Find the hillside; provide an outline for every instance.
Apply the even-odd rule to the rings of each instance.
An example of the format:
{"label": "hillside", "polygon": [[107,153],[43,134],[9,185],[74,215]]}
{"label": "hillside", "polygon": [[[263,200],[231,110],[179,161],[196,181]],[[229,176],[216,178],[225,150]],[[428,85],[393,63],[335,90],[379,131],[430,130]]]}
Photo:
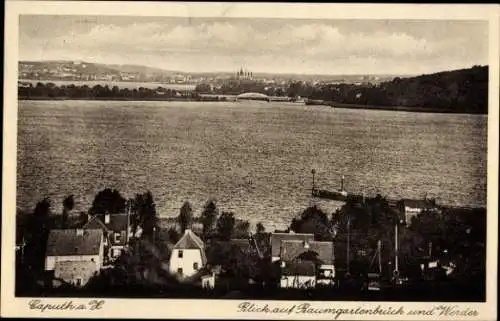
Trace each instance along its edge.
{"label": "hillside", "polygon": [[139,65],[124,65],[112,64],[108,64],[106,65],[102,65],[112,69],[117,70],[123,73],[133,73],[150,75],[163,74],[182,74],[181,72],[173,71]]}
{"label": "hillside", "polygon": [[488,110],[488,66],[475,66],[471,68],[430,74],[407,78],[396,78],[390,81],[383,82],[377,86],[369,84],[360,86],[344,84],[334,85],[327,85],[312,89],[309,98],[340,104],[350,104],[364,106],[410,107],[424,111],[427,109],[435,111],[447,112],[487,114]]}
{"label": "hillside", "polygon": [[100,80],[129,81],[155,81],[167,79],[178,73],[174,71],[170,71],[138,65],[131,65],[103,64],[75,61],[19,61],[19,79],[26,79],[55,80]]}

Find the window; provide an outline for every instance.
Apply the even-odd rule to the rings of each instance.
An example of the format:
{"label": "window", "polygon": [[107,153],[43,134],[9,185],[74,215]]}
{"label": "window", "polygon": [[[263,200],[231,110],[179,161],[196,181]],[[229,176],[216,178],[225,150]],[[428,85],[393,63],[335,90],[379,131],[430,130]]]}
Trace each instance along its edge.
{"label": "window", "polygon": [[198,270],[199,266],[198,267],[198,262],[194,262],[196,263],[193,263],[193,268],[194,270]]}
{"label": "window", "polygon": [[177,271],[178,274],[181,275],[183,274],[183,269],[182,268],[178,268]]}
{"label": "window", "polygon": [[183,258],[183,250],[179,250],[178,253],[178,258]]}
{"label": "window", "polygon": [[121,254],[121,250],[119,249],[112,249],[112,257],[117,257]]}
{"label": "window", "polygon": [[114,239],[115,243],[117,243],[121,242],[121,233],[115,233],[114,235]]}
{"label": "window", "polygon": [[76,284],[77,286],[81,286],[82,284],[82,279],[81,278],[77,278],[76,280]]}

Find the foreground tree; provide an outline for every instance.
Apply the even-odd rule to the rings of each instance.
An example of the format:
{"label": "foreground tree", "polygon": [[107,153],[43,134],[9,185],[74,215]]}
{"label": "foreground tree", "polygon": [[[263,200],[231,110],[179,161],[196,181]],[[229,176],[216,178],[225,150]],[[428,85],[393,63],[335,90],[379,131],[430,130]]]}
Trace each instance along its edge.
{"label": "foreground tree", "polygon": [[233,236],[234,238],[243,239],[248,237],[250,232],[250,223],[247,221],[238,221],[235,226],[233,233]]}
{"label": "foreground tree", "polygon": [[215,233],[216,229],[216,225],[218,216],[218,210],[215,201],[211,199],[206,203],[203,211],[201,215],[202,225],[203,223],[202,238],[205,240],[212,238]]}
{"label": "foreground tree", "polygon": [[291,230],[297,233],[310,233],[315,235],[315,239],[319,240],[328,241],[333,239],[332,225],[325,212],[316,206],[313,206],[308,208],[302,212],[299,218],[294,218],[290,226]]}
{"label": "foreground tree", "polygon": [[114,189],[107,188],[98,192],[94,199],[91,207],[89,210],[89,214],[94,215],[98,215],[100,219],[103,219],[104,214],[108,213],[111,214],[116,214],[125,213],[127,201],[119,192],[118,190]]}
{"label": "foreground tree", "polygon": [[265,228],[262,222],[258,222],[256,226],[256,232],[257,234],[261,234],[265,233]]}
{"label": "foreground tree", "polygon": [[169,228],[167,231],[167,237],[168,241],[172,244],[176,244],[179,240],[181,236],[178,231],[174,228]]}
{"label": "foreground tree", "polygon": [[72,211],[75,205],[74,196],[72,195],[68,195],[63,201],[62,223],[63,228],[66,228],[68,225],[68,220],[70,212]]}
{"label": "foreground tree", "polygon": [[45,198],[37,203],[33,211],[33,213],[28,219],[26,228],[26,232],[25,261],[28,266],[35,271],[39,271],[43,270],[47,239],[50,231],[54,226],[54,222],[51,219],[51,202],[50,198]]}
{"label": "foreground tree", "polygon": [[181,229],[182,233],[184,233],[186,229],[190,229],[192,224],[193,218],[193,210],[191,205],[187,200],[180,209],[179,222]]}
{"label": "foreground tree", "polygon": [[151,192],[147,191],[146,193],[142,194],[136,194],[134,199],[130,201],[133,215],[131,216],[132,227],[135,233],[138,227],[141,227],[143,231],[143,237],[149,240],[153,239],[156,226],[158,218],[157,215],[156,206]]}
{"label": "foreground tree", "polygon": [[220,240],[228,241],[230,240],[233,233],[234,228],[235,224],[235,220],[234,213],[230,212],[223,212],[221,216],[219,218],[217,222],[217,235]]}

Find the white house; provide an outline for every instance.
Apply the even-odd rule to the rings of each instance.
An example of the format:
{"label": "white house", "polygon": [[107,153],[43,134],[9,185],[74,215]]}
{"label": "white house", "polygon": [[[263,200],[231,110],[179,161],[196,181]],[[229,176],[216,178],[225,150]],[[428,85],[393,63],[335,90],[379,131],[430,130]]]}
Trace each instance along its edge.
{"label": "white house", "polygon": [[45,265],[45,271],[52,273],[54,278],[77,286],[84,286],[92,276],[98,274],[102,266],[104,258],[104,238],[103,231],[98,229],[57,229],[51,230],[48,238]]}
{"label": "white house", "polygon": [[186,229],[184,234],[177,243],[173,247],[169,263],[169,269],[171,273],[175,274],[178,278],[183,279],[193,276],[205,265],[207,260],[203,241],[193,232],[189,229]]}

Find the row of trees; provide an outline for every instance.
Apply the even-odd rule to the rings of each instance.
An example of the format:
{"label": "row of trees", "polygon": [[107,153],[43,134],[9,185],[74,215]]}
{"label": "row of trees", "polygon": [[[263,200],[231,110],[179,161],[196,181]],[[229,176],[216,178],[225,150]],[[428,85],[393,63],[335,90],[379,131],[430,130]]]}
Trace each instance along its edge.
{"label": "row of trees", "polygon": [[[205,205],[200,217],[193,217],[193,208],[189,202],[184,203],[176,220],[181,231],[174,226],[162,228],[154,200],[151,192],[140,193],[129,199],[122,196],[118,190],[106,188],[97,193],[88,211],[72,215],[75,204],[74,196],[70,195],[62,201],[63,209],[61,214],[52,213],[52,201],[48,197],[37,203],[32,213],[19,213],[17,220],[17,233],[21,234],[26,243],[23,255],[18,256],[17,261],[16,286],[21,294],[36,283],[43,275],[47,239],[51,229],[60,228],[75,228],[83,226],[91,216],[95,216],[104,221],[104,214],[121,214],[130,213],[130,221],[132,232],[143,231],[139,239],[133,238],[129,246],[129,250],[123,253],[112,269],[108,269],[103,275],[92,280],[88,287],[104,290],[106,286],[130,286],[134,284],[148,284],[158,282],[164,285],[176,284],[163,265],[169,258],[171,246],[177,242],[185,229],[191,228],[194,223],[201,223],[202,227],[198,232],[207,244],[208,260],[213,264],[222,264],[227,271],[238,271],[248,274],[253,265],[253,259],[230,245],[229,240],[233,238],[248,238],[250,226],[248,221],[236,219],[234,213],[228,212],[219,213],[215,200],[209,200]],[[264,228],[261,223],[257,225],[259,233],[264,233]],[[243,258],[246,264],[241,264]]]}
{"label": "row of trees", "polygon": [[18,95],[20,99],[39,99],[43,98],[50,99],[129,99],[166,99],[187,97],[193,99],[199,97],[194,93],[160,87],[154,88],[149,88],[141,87],[132,89],[126,88],[121,88],[117,86],[97,85],[90,87],[86,85],[79,86],[75,85],[67,85],[58,86],[53,83],[43,83],[39,82],[34,86],[18,86]]}
{"label": "row of trees", "polygon": [[[50,230],[56,228],[73,228],[82,226],[88,221],[89,217],[96,216],[103,222],[105,214],[123,214],[130,213],[130,222],[133,235],[140,229],[142,230],[142,239],[149,242],[154,242],[159,246],[163,246],[162,242],[175,243],[186,229],[192,227],[195,222],[201,223],[202,227],[200,231],[201,237],[206,241],[213,239],[226,242],[232,238],[248,238],[250,227],[249,221],[243,220],[237,220],[233,212],[225,212],[219,213],[215,200],[209,200],[204,207],[200,217],[194,217],[192,205],[186,201],[180,209],[180,215],[176,218],[180,231],[174,226],[164,230],[160,225],[155,203],[151,192],[139,193],[129,199],[122,196],[118,190],[106,188],[97,193],[88,211],[79,213],[79,215],[70,215],[75,206],[74,195],[69,195],[62,202],[63,207],[61,215],[52,213],[52,202],[48,197],[37,203],[32,213],[19,213],[17,220],[17,228],[16,232],[26,243],[24,257],[28,259],[25,263],[32,269],[42,271],[43,267],[46,243]],[[262,224],[258,224],[259,231],[263,232],[264,228]]]}
{"label": "row of trees", "polygon": [[[189,202],[184,203],[177,218],[180,231],[174,228],[162,229],[152,194],[148,192],[126,199],[117,190],[105,189],[97,193],[88,212],[78,216],[70,215],[75,205],[74,197],[70,195],[63,200],[63,210],[61,215],[52,215],[50,199],[39,201],[31,214],[24,215],[24,220],[18,219],[18,232],[23,230],[26,241],[24,260],[16,275],[22,284],[30,281],[37,270],[42,271],[47,236],[51,228],[79,226],[85,223],[88,215],[117,214],[130,211],[132,230],[143,229],[142,237],[132,242],[130,248],[117,263],[115,267],[100,278],[98,284],[139,284],[146,282],[165,284],[176,284],[162,265],[169,257],[169,249],[179,238],[181,232],[197,223],[202,226],[196,232],[205,240],[208,263],[212,265],[221,265],[226,276],[232,279],[246,282],[249,278],[268,283],[279,277],[278,269],[270,263],[270,251],[269,236],[261,222],[257,226],[257,232],[253,237],[261,252],[256,252],[252,246],[242,247],[229,240],[236,238],[248,239],[249,222],[235,219],[234,213],[228,212],[219,213],[215,200],[208,200],[199,217],[193,217],[193,209]],[[358,199],[348,199],[342,207],[330,215],[315,206],[308,207],[299,216],[292,219],[288,231],[314,234],[317,241],[334,241],[336,270],[340,276],[347,268],[352,275],[360,276],[379,270],[373,259],[379,240],[382,245],[382,273],[388,276],[392,273],[394,258],[394,226],[401,223],[401,213],[389,204],[385,198],[378,196],[374,198]],[[408,276],[416,278],[421,277],[420,265],[423,261],[437,258],[455,262],[454,278],[464,283],[484,284],[485,275],[486,213],[486,209],[465,209],[443,208],[436,212],[425,211],[414,218],[409,226],[399,225],[399,255],[400,269]]]}
{"label": "row of trees", "polygon": [[427,260],[438,259],[442,261],[452,261],[455,265],[454,277],[464,282],[468,280],[477,284],[485,279],[486,210],[482,208],[474,209],[452,208],[442,208],[436,211],[425,211],[413,218],[408,226],[401,224],[402,219],[400,211],[389,204],[387,200],[379,195],[374,198],[368,198],[364,200],[350,199],[330,217],[317,206],[308,207],[299,217],[293,219],[289,229],[298,233],[313,233],[316,240],[334,241],[336,266],[338,271],[350,269],[350,274],[365,275],[370,272],[378,272],[378,267],[374,258],[379,240],[382,245],[382,256],[383,273],[387,276],[392,274],[395,251],[395,224],[399,227],[399,255],[400,270],[405,272],[407,276],[418,278],[421,274],[420,264]]}

